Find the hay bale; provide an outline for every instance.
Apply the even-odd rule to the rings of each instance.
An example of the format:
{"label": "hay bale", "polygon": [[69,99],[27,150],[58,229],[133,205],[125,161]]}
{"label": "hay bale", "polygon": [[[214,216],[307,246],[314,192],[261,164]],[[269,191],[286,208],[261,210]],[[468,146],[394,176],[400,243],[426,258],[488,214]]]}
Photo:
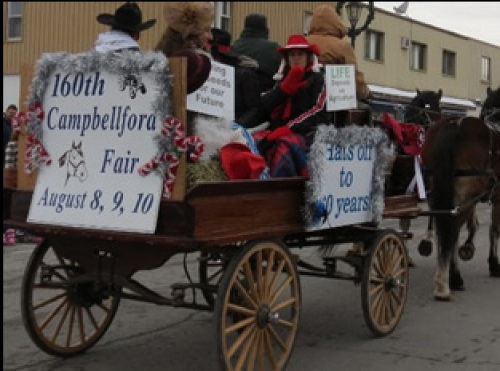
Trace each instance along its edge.
{"label": "hay bale", "polygon": [[211,182],[227,181],[229,180],[226,174],[222,168],[220,161],[205,161],[198,163],[188,163],[186,170],[186,191],[188,192],[194,188],[199,182]]}

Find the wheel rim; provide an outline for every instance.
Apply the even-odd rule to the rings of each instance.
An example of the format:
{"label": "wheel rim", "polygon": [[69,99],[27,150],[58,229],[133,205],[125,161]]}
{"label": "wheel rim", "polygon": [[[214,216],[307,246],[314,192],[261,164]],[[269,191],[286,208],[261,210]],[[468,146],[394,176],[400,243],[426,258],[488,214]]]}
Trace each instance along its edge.
{"label": "wheel rim", "polygon": [[288,251],[278,244],[270,242],[263,242],[247,248],[241,258],[233,261],[232,268],[224,278],[226,290],[221,296],[219,318],[221,322],[218,326],[221,342],[221,352],[225,369],[233,371],[246,370],[283,370],[288,360],[295,341],[300,310],[300,285],[296,268]]}
{"label": "wheel rim", "polygon": [[363,282],[363,304],[366,322],[372,331],[377,335],[381,336],[386,335],[393,331],[400,319],[407,299],[409,277],[407,249],[401,239],[394,232],[390,232],[382,235],[373,247],[369,256],[369,260],[365,269],[365,276]]}
{"label": "wheel rim", "polygon": [[42,242],[35,251],[29,263],[23,280],[22,301],[23,320],[26,328],[33,341],[44,351],[50,354],[60,356],[71,356],[82,352],[94,345],[107,330],[116,312],[119,302],[119,297],[107,296],[102,292],[96,292],[92,283],[69,284],[69,280],[82,273],[81,267],[75,262],[64,258],[52,247],[47,242]]}

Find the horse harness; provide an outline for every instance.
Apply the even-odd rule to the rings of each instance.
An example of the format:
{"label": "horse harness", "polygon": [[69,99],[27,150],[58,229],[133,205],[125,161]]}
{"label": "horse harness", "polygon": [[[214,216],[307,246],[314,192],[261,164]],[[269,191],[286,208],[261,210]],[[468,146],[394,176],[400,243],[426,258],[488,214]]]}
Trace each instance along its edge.
{"label": "horse harness", "polygon": [[[500,186],[500,182],[496,175],[494,167],[496,163],[500,163],[500,122],[494,122],[489,119],[499,112],[497,108],[493,113],[488,115],[482,120],[488,130],[489,138],[489,148],[488,152],[489,158],[489,166],[485,169],[457,169],[455,175],[456,176],[487,176],[489,179],[488,189],[481,195],[477,198],[482,202],[486,202],[491,201],[496,188]],[[459,121],[455,121],[456,125],[460,127],[463,117]]]}

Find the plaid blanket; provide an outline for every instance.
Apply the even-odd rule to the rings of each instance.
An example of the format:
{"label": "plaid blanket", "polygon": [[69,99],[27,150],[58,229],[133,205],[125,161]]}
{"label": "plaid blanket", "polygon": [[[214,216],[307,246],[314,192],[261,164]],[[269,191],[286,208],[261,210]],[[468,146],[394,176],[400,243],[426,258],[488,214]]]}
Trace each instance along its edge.
{"label": "plaid blanket", "polygon": [[[284,136],[273,142],[271,142],[271,146],[267,149],[265,153],[261,153],[264,157],[270,169],[270,176],[273,178],[301,176],[305,177],[309,176],[307,165],[307,147],[305,139],[302,135],[293,133],[288,135]],[[253,134],[255,140],[258,147],[261,140],[271,133],[271,131],[261,131]]]}
{"label": "plaid blanket", "polygon": [[4,167],[7,168],[17,168],[18,146],[18,145],[17,141],[12,140],[8,142],[5,153],[5,158]]}

